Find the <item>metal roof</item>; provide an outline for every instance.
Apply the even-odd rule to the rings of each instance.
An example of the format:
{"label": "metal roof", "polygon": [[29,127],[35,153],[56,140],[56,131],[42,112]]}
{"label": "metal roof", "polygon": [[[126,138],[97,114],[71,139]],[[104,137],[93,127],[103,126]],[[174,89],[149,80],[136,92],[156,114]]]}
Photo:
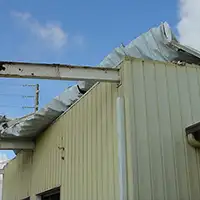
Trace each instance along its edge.
{"label": "metal roof", "polygon": [[[133,57],[167,62],[178,61],[200,65],[200,52],[196,50],[186,46],[180,44],[173,33],[166,21],[159,26],[151,29],[137,38],[132,41],[127,45],[116,48],[107,56],[103,60],[100,64],[100,66],[115,68],[119,63],[121,63],[125,56],[129,56]],[[0,128],[1,138],[13,137],[16,138],[27,138],[31,139],[34,138],[43,131],[57,118],[63,113],[75,102],[87,91],[94,85],[95,81],[82,81],[78,83],[78,84],[68,88],[61,94],[53,99],[51,102],[34,114],[25,117],[14,121],[12,120],[8,122],[0,120]]]}

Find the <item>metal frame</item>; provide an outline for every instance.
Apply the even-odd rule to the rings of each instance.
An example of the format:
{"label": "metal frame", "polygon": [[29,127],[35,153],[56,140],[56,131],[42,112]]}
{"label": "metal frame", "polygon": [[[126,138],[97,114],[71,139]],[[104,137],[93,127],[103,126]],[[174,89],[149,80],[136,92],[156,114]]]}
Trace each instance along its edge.
{"label": "metal frame", "polygon": [[190,47],[184,46],[186,45],[181,45],[181,44],[173,40],[169,43],[172,45],[177,48],[182,50],[193,55],[194,56],[198,58],[200,58],[200,52],[197,50]]}
{"label": "metal frame", "polygon": [[27,141],[13,140],[0,140],[0,150],[23,150],[21,149],[26,150],[34,150],[35,146],[35,143],[31,141]]}
{"label": "metal frame", "polygon": [[34,63],[12,62],[8,62],[0,61],[0,77],[21,78],[31,78],[44,79],[65,80],[94,80],[99,81],[118,82],[120,81],[119,70],[120,69],[106,68],[100,67],[78,66],[67,65],[57,64],[46,64]]}

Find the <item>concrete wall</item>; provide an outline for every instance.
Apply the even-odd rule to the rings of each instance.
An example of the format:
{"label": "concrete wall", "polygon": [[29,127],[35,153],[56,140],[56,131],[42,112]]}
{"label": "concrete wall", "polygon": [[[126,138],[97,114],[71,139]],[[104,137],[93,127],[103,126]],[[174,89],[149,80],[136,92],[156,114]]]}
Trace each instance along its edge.
{"label": "concrete wall", "polygon": [[118,169],[117,146],[115,124],[115,101],[118,91],[116,84],[104,84],[100,84],[95,87],[66,113],[61,117],[37,139],[36,148],[35,152],[31,153],[21,153],[12,161],[8,165],[5,170],[3,200],[19,200],[31,195],[31,200],[35,200],[38,194],[56,187],[61,186],[61,199],[64,200],[68,199],[72,200],[83,199],[109,199],[114,200],[119,199],[118,178]]}
{"label": "concrete wall", "polygon": [[124,65],[124,89],[126,118],[127,150],[128,182],[128,200],[135,200],[197,200],[200,196],[200,150],[195,149],[188,144],[186,139],[184,130],[187,126],[200,120],[200,68],[193,66],[176,66],[172,64],[166,64],[158,62],[143,61],[136,59],[127,59]]}

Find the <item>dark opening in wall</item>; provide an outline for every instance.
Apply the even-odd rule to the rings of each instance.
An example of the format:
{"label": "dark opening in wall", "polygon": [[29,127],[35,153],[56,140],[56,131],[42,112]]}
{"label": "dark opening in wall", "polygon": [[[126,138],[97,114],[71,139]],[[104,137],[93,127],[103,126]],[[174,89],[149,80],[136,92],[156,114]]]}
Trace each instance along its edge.
{"label": "dark opening in wall", "polygon": [[43,193],[39,195],[41,200],[60,200],[60,188],[56,188],[51,190],[50,190]]}
{"label": "dark opening in wall", "polygon": [[41,200],[60,200],[60,193],[56,193],[58,194],[46,195],[48,196],[43,196]]}
{"label": "dark opening in wall", "polygon": [[186,129],[185,130],[188,142],[190,145],[196,148],[200,148],[200,122],[199,122],[197,123],[196,123],[190,126],[186,127]]}

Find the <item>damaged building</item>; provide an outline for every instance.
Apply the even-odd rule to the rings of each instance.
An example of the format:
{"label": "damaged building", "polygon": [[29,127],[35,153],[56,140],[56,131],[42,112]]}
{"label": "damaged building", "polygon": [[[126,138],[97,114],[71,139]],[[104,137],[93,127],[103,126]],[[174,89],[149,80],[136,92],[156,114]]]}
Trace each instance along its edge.
{"label": "damaged building", "polygon": [[[198,123],[200,119],[200,52],[179,43],[167,23],[162,23],[159,27],[155,27],[140,36],[127,45],[118,47],[103,60],[98,67],[102,69],[113,68],[113,76],[109,78],[109,69],[106,78],[81,81],[69,88],[36,113],[17,119],[10,119],[2,118],[0,128],[1,134],[0,149],[11,147],[15,152],[17,156],[4,167],[3,192],[3,200],[48,200],[64,200],[68,199],[75,200],[81,199],[138,200],[160,199],[171,200],[198,200],[200,195],[200,127]],[[5,68],[10,66],[4,63]],[[1,76],[5,73],[0,71]]]}

